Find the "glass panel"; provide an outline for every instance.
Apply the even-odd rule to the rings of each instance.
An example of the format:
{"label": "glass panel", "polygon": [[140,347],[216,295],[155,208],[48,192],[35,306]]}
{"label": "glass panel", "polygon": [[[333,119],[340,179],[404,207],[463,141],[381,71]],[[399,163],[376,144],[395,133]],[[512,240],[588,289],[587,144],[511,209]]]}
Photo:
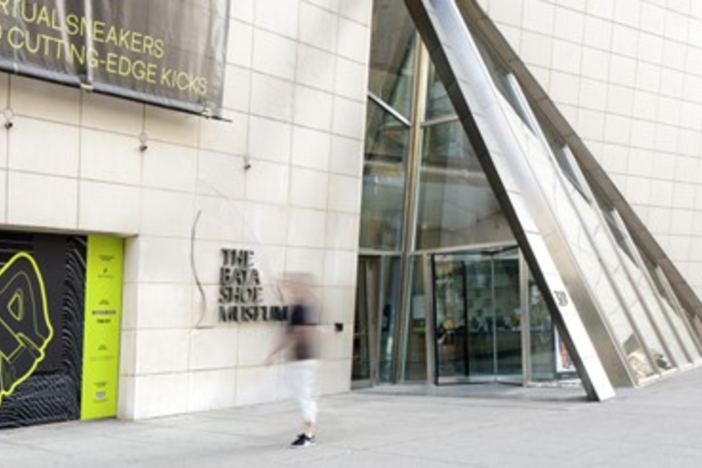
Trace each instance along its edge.
{"label": "glass panel", "polygon": [[552,126],[546,117],[539,112],[533,112],[536,118],[540,128],[554,156],[556,161],[569,182],[578,190],[579,194],[589,201],[588,192],[586,188],[587,184],[574,157],[565,141]]}
{"label": "glass panel", "polygon": [[533,278],[529,274],[528,287],[528,305],[529,327],[531,350],[531,377],[533,381],[551,381],[556,379],[556,347],[553,323],[546,304]]}
{"label": "glass panel", "polygon": [[619,216],[614,207],[608,200],[606,196],[598,190],[594,190],[594,194],[601,212],[606,221],[608,227],[613,236],[616,243],[619,247],[627,256],[632,261],[631,265],[638,269],[639,267],[629,241],[629,237],[625,227],[620,221]]}
{"label": "glass panel", "polygon": [[366,162],[364,169],[360,237],[360,246],[366,248],[396,250],[400,249],[405,186],[405,161],[407,156],[409,137],[409,129],[385,112],[375,104],[369,101],[368,110],[369,123],[366,140]]}
{"label": "glass panel", "polygon": [[364,169],[360,242],[361,247],[392,250],[399,250],[401,239],[402,213],[404,184],[404,173],[396,167],[373,165],[367,165]]}
{"label": "glass panel", "polygon": [[372,38],[370,60],[369,90],[404,116],[410,116],[415,54],[416,31],[406,9],[402,7],[398,8],[397,0],[375,0],[373,11]]}
{"label": "glass panel", "polygon": [[435,257],[433,265],[433,281],[436,328],[438,373],[439,377],[466,376],[468,363],[466,335],[467,307],[465,290],[466,276],[465,264],[460,257]]}
{"label": "glass panel", "polygon": [[474,377],[494,377],[522,374],[521,337],[521,316],[519,287],[519,260],[516,247],[502,252],[478,252],[435,256],[433,265],[434,297],[436,324],[436,343],[439,378]]}
{"label": "glass panel", "polygon": [[469,367],[469,374],[474,377],[487,376],[495,376],[495,327],[492,260],[489,255],[474,254],[464,257],[467,281],[466,292],[468,308],[469,328],[469,340],[468,349],[470,366]]}
{"label": "glass panel", "polygon": [[[657,368],[661,371],[673,369],[673,362],[669,353],[679,365],[689,361],[679,340],[666,317],[674,320],[671,311],[666,311],[667,296],[656,297],[657,290],[650,285],[640,268],[638,258],[635,254],[635,247],[624,224],[615,208],[608,199],[601,191],[597,190],[594,194],[609,229],[617,245],[626,255],[622,257],[622,264],[627,270],[630,278],[642,301],[641,307],[631,307],[632,317],[641,330],[642,337],[647,346]],[[690,336],[683,326],[677,330],[680,337]]]}
{"label": "glass panel", "polygon": [[[652,330],[647,333],[643,327],[642,336],[649,349],[649,353],[653,358],[656,365],[660,371],[672,370],[675,363],[682,365],[689,360],[677,336],[689,335],[683,326],[675,333],[671,326],[671,321],[674,315],[667,302],[661,298],[656,297],[656,291],[638,266],[635,268],[629,257],[623,257],[622,261],[628,270],[634,286],[639,294],[657,334]],[[634,315],[635,322],[640,326],[648,322],[645,316],[640,318]],[[652,335],[655,341],[649,340]],[[635,308],[632,312],[636,312]]]}
{"label": "glass panel", "polygon": [[517,249],[511,249],[497,254],[493,258],[493,280],[494,302],[495,306],[494,315],[496,346],[496,371],[498,376],[522,375],[521,323],[519,259]]}
{"label": "glass panel", "polygon": [[502,242],[513,242],[513,236],[474,152],[458,122],[448,122],[427,127],[424,131],[423,146],[423,162],[420,175],[419,204],[417,218],[417,248],[421,249]]}
{"label": "glass panel", "polygon": [[442,117],[450,116],[455,114],[453,106],[448,96],[445,88],[439,77],[433,64],[430,65],[427,87],[426,120],[430,120]]}
{"label": "glass panel", "polygon": [[383,306],[380,319],[380,340],[379,363],[379,382],[388,383],[392,381],[393,348],[396,325],[399,286],[400,280],[400,262],[399,258],[386,258],[386,264],[383,291],[384,295]]}
{"label": "glass panel", "polygon": [[367,120],[365,144],[365,162],[374,162],[403,163],[406,159],[409,148],[409,127],[403,123],[372,100],[369,100],[367,107]]}
{"label": "glass panel", "polygon": [[412,381],[426,381],[427,377],[427,370],[426,365],[427,361],[426,346],[426,324],[427,302],[426,298],[424,261],[423,257],[413,257],[413,266],[411,275],[412,281],[409,304],[408,331],[408,336],[405,366],[405,380]]}
{"label": "glass panel", "polygon": [[422,144],[422,162],[425,167],[448,169],[461,169],[473,172],[485,178],[482,168],[471,144],[467,138],[463,128],[458,120],[427,126],[424,130]]}
{"label": "glass panel", "polygon": [[642,253],[641,258],[649,273],[657,292],[673,309],[677,306],[669,294],[663,278],[659,273],[659,269],[654,264],[648,257],[648,256]]}
{"label": "glass panel", "polygon": [[531,129],[530,122],[513,88],[509,77],[510,73],[506,67],[480,34],[471,30],[472,35],[486,67],[492,78],[492,80],[499,92],[526,126]]}
{"label": "glass panel", "polygon": [[700,350],[695,335],[696,332],[685,313],[681,308],[678,302],[671,295],[673,294],[663,273],[646,255],[642,253],[643,262],[647,269],[655,287],[655,290],[663,300],[663,312],[666,314],[685,347],[687,351],[692,355],[693,362],[701,357]]}
{"label": "glass panel", "polygon": [[[649,358],[649,351],[662,352],[662,348],[645,310],[642,306],[622,264],[618,261],[617,248],[603,228],[601,219],[594,206],[581,196],[573,185],[561,183],[562,173],[543,152],[539,151],[540,146],[530,134],[523,132],[529,142],[525,147],[530,149],[526,155],[534,174],[539,174],[539,182],[566,239],[573,256],[577,261],[583,281],[587,282],[591,291],[597,291],[593,297],[609,326],[610,331],[617,340],[628,362],[631,373],[637,381],[653,375],[656,370]],[[637,330],[632,324],[632,320],[636,320]],[[636,335],[639,330],[643,336]],[[645,340],[646,348],[641,342]]]}
{"label": "glass panel", "polygon": [[371,316],[377,309],[379,270],[379,263],[377,259],[359,258],[357,285],[356,307],[354,329],[352,371],[352,380],[370,380],[371,376],[370,338],[371,334],[370,325],[372,321]]}

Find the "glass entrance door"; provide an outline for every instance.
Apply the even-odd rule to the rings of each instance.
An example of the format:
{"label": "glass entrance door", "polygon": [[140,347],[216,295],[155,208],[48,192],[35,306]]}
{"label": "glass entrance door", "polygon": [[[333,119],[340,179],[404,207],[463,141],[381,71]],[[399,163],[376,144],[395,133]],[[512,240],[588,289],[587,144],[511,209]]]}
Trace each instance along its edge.
{"label": "glass entrance door", "polygon": [[522,376],[522,353],[519,255],[516,247],[501,250],[432,255],[432,275],[434,295],[434,308],[437,380],[441,382],[460,381],[478,382],[491,381],[520,381]]}

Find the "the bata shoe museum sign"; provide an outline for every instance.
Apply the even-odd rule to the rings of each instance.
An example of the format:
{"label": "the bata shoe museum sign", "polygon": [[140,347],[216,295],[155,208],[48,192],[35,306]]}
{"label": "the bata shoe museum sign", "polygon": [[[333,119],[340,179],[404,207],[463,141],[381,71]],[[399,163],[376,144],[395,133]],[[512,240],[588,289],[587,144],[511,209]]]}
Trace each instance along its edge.
{"label": "the bata shoe museum sign", "polygon": [[225,66],[229,2],[224,0],[0,0],[0,70],[86,88],[94,91],[220,118]]}

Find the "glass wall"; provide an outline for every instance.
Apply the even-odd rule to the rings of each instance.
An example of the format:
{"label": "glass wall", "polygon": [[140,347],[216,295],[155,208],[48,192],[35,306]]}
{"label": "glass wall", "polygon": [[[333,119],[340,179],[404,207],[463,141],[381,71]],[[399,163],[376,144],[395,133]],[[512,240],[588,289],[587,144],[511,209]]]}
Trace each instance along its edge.
{"label": "glass wall", "polygon": [[410,149],[410,138],[412,101],[415,71],[416,43],[416,32],[404,8],[393,8],[390,0],[381,0],[376,2],[373,21],[373,37],[370,60],[369,91],[365,145],[365,162],[363,174],[363,192],[360,248],[394,251],[400,250],[402,239],[403,206],[407,181],[407,165]]}
{"label": "glass wall", "polygon": [[[372,384],[464,378],[517,376],[524,381],[552,381],[575,376],[575,367],[554,325],[547,303],[520,255],[513,232],[492,189],[489,180],[471,143],[401,1],[376,0],[374,5],[361,216],[359,282],[356,325],[357,342],[354,346],[354,378],[370,380]],[[485,39],[473,31],[477,52],[475,60],[483,62],[504,121],[488,123],[504,132],[480,126],[483,142],[471,135],[475,146],[491,150],[498,136],[513,135],[514,157],[527,160],[523,166],[542,194],[541,203],[557,226],[569,272],[579,271],[583,295],[587,295],[607,335],[612,338],[610,358],[615,354],[636,384],[702,359],[701,321],[683,309],[662,271],[634,241],[610,199],[592,187],[590,177],[579,164],[570,146],[545,116],[534,109],[513,73]],[[494,165],[491,177],[510,177],[509,183],[521,183],[515,175]],[[522,222],[513,209],[512,224]]]}
{"label": "glass wall", "polygon": [[529,370],[533,381],[551,381],[557,379],[556,356],[556,351],[559,344],[556,339],[554,326],[546,304],[540,291],[532,276],[529,273],[527,291],[527,316],[530,350],[529,362],[531,367]]}
{"label": "glass wall", "polygon": [[374,101],[369,101],[367,115],[368,129],[366,137],[365,160],[363,175],[363,192],[360,247],[365,248],[391,250],[400,250],[404,196],[406,181],[406,163],[409,150],[409,127]]}
{"label": "glass wall", "polygon": [[[435,360],[454,342],[454,350],[460,338],[444,328],[451,320],[441,319],[439,329],[429,325],[436,322],[436,293],[451,276],[431,269],[433,253],[458,248],[476,248],[476,258],[482,258],[481,249],[495,251],[496,246],[517,245],[475,153],[457,117],[444,88],[420,43],[407,12],[391,0],[378,0],[374,10],[365,148],[357,308],[356,327],[354,350],[354,380],[381,384],[387,382],[436,380]],[[462,279],[455,301],[462,301],[469,316],[455,319],[455,332],[464,333],[462,355],[452,361],[465,374],[470,370],[476,376],[493,376],[505,369],[518,374],[521,370],[520,325],[507,327],[520,307],[518,276],[508,283],[516,288],[509,308],[497,307],[508,297],[498,293],[487,313],[483,278],[475,270],[478,264],[501,271],[489,290],[502,288],[503,266],[491,253],[485,253],[486,262],[465,262],[463,256],[456,261],[463,271],[471,273]],[[506,338],[499,338],[499,352],[492,352],[498,338],[509,331],[513,343],[509,366],[502,350]],[[400,295],[389,307],[382,297],[391,282]],[[389,270],[372,260],[375,256],[398,259]],[[487,328],[476,327],[470,341],[471,323],[482,320]],[[488,357],[480,349],[486,342],[492,353]],[[449,315],[455,311],[443,310],[438,313]],[[437,338],[445,345],[436,349]],[[517,265],[516,253],[509,262]],[[498,360],[502,370],[496,371]]]}
{"label": "glass wall", "polygon": [[500,242],[512,239],[513,237],[490,186],[460,123],[454,118],[453,120],[427,123],[422,128],[421,166],[420,171],[418,214],[416,226],[416,249],[430,249]]}

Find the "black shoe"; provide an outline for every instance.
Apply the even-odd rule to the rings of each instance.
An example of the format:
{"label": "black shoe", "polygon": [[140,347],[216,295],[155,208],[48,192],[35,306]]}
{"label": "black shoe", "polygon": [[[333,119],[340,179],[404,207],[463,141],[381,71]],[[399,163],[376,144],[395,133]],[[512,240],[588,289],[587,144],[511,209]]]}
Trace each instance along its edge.
{"label": "black shoe", "polygon": [[295,448],[300,447],[312,446],[316,445],[316,441],[314,436],[309,436],[306,434],[302,433],[297,436],[296,440],[292,442],[291,447]]}

